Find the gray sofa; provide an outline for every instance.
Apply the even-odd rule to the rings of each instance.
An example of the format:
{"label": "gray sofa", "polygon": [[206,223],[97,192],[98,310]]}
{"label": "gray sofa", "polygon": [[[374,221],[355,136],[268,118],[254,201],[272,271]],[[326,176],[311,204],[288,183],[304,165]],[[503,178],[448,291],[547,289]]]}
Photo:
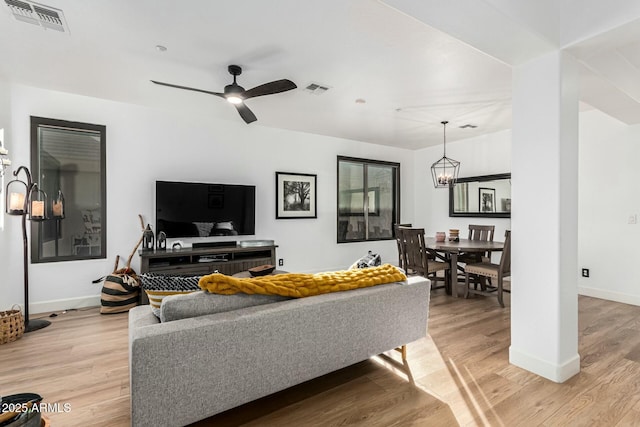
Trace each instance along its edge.
{"label": "gray sofa", "polygon": [[132,426],[183,426],[358,362],[426,336],[430,289],[430,281],[416,277],[407,282],[395,283],[298,299],[292,299],[220,313],[160,323],[148,306],[136,306],[129,314],[129,343]]}

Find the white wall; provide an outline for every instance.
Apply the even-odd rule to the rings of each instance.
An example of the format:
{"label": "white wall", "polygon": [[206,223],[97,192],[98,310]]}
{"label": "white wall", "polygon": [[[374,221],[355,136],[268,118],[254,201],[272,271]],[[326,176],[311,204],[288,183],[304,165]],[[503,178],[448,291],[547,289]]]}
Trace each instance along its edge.
{"label": "white wall", "polygon": [[590,269],[590,278],[579,277],[578,284],[579,294],[587,295],[631,304],[640,305],[640,279],[631,267],[640,265],[640,224],[629,224],[629,216],[640,217],[640,169],[638,165],[640,158],[640,125],[628,126],[594,109],[581,114],[579,156],[579,240],[578,267]]}
{"label": "white wall", "polygon": [[[414,226],[424,227],[427,235],[433,236],[438,231],[448,232],[450,228],[458,228],[463,238],[467,232],[469,224],[492,224],[496,226],[494,240],[503,241],[504,231],[510,228],[510,218],[481,218],[449,217],[448,189],[434,187],[430,170],[431,165],[442,157],[443,151],[442,144],[424,149],[415,152],[415,203]],[[465,177],[506,173],[511,172],[511,131],[503,131],[483,136],[462,140],[447,144],[447,156],[461,162],[459,177]]]}
{"label": "white wall", "polygon": [[[0,180],[0,199],[3,199],[0,203],[0,263],[7,263],[10,265],[13,261],[13,252],[5,229],[7,221],[11,219],[6,217],[4,213],[5,187],[6,183],[11,179],[11,167],[5,171],[6,175]],[[4,138],[3,141],[7,149],[11,148],[10,139],[11,141],[10,122],[10,90],[9,85],[0,80],[0,129],[3,129]],[[0,277],[0,310],[6,310],[10,305],[4,296],[3,288],[8,281],[6,276]],[[10,160],[14,158],[14,153],[10,149],[9,156]],[[16,250],[21,249],[18,246]],[[21,298],[18,302],[23,300]]]}
{"label": "white wall", "polygon": [[[11,87],[11,137],[6,141],[15,165],[29,165],[29,115],[107,125],[107,259],[29,265],[31,313],[96,304],[101,285],[91,284],[92,280],[110,272],[117,254],[126,257],[140,236],[138,212],[153,224],[155,179],[247,184],[257,185],[256,239],[273,239],[278,246],[277,257],[285,260],[284,270],[310,272],[345,268],[369,250],[380,253],[384,262],[397,262],[397,249],[394,241],[364,243],[336,244],[336,155],[342,155],[401,162],[402,222],[412,221],[414,185],[413,152],[354,141],[262,127],[259,122],[247,126],[241,120],[225,121],[208,116],[206,111],[189,111],[185,105],[173,112],[17,85]],[[275,220],[275,171],[312,173],[318,175],[318,219]],[[4,231],[0,231],[2,253],[0,266],[3,276],[0,286],[0,308],[23,302],[21,235],[18,218],[9,217]],[[132,268],[140,269],[137,255]]]}

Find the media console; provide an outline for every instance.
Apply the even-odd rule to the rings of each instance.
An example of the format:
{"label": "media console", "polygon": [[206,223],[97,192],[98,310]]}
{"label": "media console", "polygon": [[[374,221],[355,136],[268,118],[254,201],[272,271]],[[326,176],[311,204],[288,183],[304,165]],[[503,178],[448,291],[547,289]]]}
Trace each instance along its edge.
{"label": "media console", "polygon": [[172,275],[204,275],[213,273],[217,271],[222,274],[231,275],[261,265],[268,264],[275,265],[276,260],[275,251],[278,245],[262,245],[258,246],[209,247],[173,249],[161,250],[140,250],[139,254],[141,258],[141,273],[152,273]]}

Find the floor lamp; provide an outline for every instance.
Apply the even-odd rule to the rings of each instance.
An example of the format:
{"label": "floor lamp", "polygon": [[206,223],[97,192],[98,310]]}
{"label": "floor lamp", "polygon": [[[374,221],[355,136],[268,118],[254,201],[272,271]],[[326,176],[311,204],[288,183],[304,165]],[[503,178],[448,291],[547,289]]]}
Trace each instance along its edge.
{"label": "floor lamp", "polygon": [[[29,285],[28,276],[28,243],[26,227],[26,223],[27,219],[31,221],[43,221],[48,219],[47,204],[47,200],[46,193],[39,188],[37,183],[33,183],[31,174],[28,168],[24,166],[20,166],[13,174],[15,178],[8,183],[6,189],[6,202],[5,207],[7,215],[21,216],[23,241],[24,271],[24,292],[25,332],[31,332],[48,326],[52,322],[42,319],[29,319],[29,302],[28,289]],[[62,193],[60,191],[52,206],[53,219],[62,219],[64,212]],[[26,176],[26,180],[21,180],[17,177],[22,170]]]}

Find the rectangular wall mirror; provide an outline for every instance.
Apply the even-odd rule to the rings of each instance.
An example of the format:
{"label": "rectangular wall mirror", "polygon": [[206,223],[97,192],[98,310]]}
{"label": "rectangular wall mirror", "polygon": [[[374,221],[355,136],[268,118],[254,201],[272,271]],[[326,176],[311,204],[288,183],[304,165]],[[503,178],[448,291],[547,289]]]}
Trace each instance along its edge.
{"label": "rectangular wall mirror", "polygon": [[47,195],[47,217],[53,218],[51,201],[60,189],[64,197],[64,218],[32,222],[31,259],[33,263],[102,258],[106,258],[106,127],[101,125],[73,122],[31,116],[31,168],[33,179]]}
{"label": "rectangular wall mirror", "polygon": [[487,217],[510,218],[511,210],[511,173],[500,174],[460,178],[454,183],[449,186],[449,217]]}

